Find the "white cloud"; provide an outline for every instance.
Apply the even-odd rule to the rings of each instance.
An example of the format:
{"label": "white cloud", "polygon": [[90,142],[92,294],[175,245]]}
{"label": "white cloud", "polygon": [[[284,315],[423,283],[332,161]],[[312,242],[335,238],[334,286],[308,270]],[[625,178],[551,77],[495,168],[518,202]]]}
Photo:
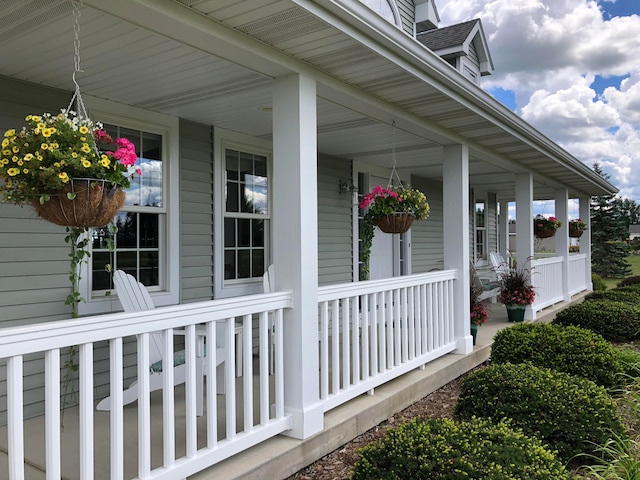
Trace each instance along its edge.
{"label": "white cloud", "polygon": [[[621,189],[621,194],[640,202],[640,168],[640,65],[637,60],[637,53],[640,49],[640,15],[607,19],[594,0],[447,0],[440,0],[438,4],[443,26],[475,18],[481,18],[495,66],[495,73],[482,82],[486,90],[497,87],[515,92],[516,112],[526,120],[590,166],[597,160],[611,176],[611,181]],[[593,83],[597,77],[628,76],[621,84],[608,87],[598,96]]]}

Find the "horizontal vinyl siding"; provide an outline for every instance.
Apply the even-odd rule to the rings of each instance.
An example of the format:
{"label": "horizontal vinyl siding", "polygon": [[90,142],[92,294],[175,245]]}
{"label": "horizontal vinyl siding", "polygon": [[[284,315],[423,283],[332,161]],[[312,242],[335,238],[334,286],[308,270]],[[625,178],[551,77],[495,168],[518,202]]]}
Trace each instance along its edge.
{"label": "horizontal vinyl siding", "polygon": [[413,2],[413,0],[397,0],[397,5],[400,16],[401,23],[401,27],[404,32],[413,37],[414,35],[415,9]]}
{"label": "horizontal vinyl siding", "polygon": [[212,127],[201,124],[180,120],[180,214],[181,290],[181,304],[213,299],[213,154]]}
{"label": "horizontal vinyl siding", "polygon": [[443,244],[443,201],[442,184],[419,177],[412,176],[411,185],[426,194],[430,209],[430,214],[427,220],[414,222],[411,231],[411,245],[412,273],[422,273],[443,268],[444,251]]}
{"label": "horizontal vinyl siding", "polygon": [[339,194],[339,179],[347,180],[352,178],[351,167],[351,162],[348,160],[319,155],[318,162],[318,268],[320,285],[345,282],[351,282],[353,278],[352,261],[352,217],[351,194]]}

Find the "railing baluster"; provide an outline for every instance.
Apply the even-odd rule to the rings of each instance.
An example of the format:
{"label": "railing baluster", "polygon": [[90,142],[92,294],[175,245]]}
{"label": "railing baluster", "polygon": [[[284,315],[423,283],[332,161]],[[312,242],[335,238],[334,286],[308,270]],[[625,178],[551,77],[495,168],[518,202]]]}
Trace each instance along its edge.
{"label": "railing baluster", "polygon": [[244,432],[251,432],[253,429],[253,413],[254,409],[253,400],[253,372],[252,349],[252,315],[245,315],[243,318],[243,346],[242,350],[243,354],[243,388]]}
{"label": "railing baluster", "polygon": [[409,358],[409,328],[408,321],[407,288],[401,288],[399,292],[400,305],[399,306],[401,322],[400,324],[401,346],[401,356],[400,363],[406,363]]}
{"label": "railing baluster", "polygon": [[206,384],[207,392],[207,448],[214,448],[217,444],[217,425],[218,421],[217,406],[217,388],[218,384],[217,371],[217,322],[211,321],[206,324],[206,336],[207,354],[205,358],[207,374],[207,380]]}
{"label": "railing baluster", "polygon": [[110,424],[110,468],[111,477],[115,480],[122,480],[124,477],[124,425],[123,402],[123,342],[121,337],[113,339],[109,341],[110,368],[110,393],[111,401]]}
{"label": "railing baluster", "polygon": [[259,377],[260,425],[265,425],[268,423],[270,406],[269,385],[269,324],[268,320],[269,316],[269,312],[262,312],[259,316]]}
{"label": "railing baluster", "polygon": [[370,294],[365,297],[367,297],[370,325],[370,355],[371,353],[369,369],[371,376],[375,376],[379,373],[378,356],[379,347],[378,344],[378,322],[377,309],[376,294]]}
{"label": "railing baluster", "polygon": [[196,367],[197,360],[196,325],[188,325],[185,329],[185,356],[186,378],[185,386],[186,406],[186,455],[188,459],[196,455],[197,449],[197,411],[198,393],[197,382],[202,382],[202,377],[198,378]]}
{"label": "railing baluster", "polygon": [[[225,320],[225,344],[226,355],[224,364],[225,380],[226,404],[226,440],[233,440],[236,436],[236,393],[235,370],[236,355],[235,346],[235,317],[230,317]],[[242,335],[251,335],[251,332],[242,331]]]}
{"label": "railing baluster", "polygon": [[24,480],[24,446],[23,405],[23,359],[22,355],[7,358],[7,411],[8,433],[8,453],[9,475],[9,480]]}
{"label": "railing baluster", "polygon": [[320,307],[320,369],[321,373],[320,392],[320,398],[323,399],[327,398],[329,394],[329,378],[330,374],[329,365],[329,314],[328,302],[321,302]]}
{"label": "railing baluster", "polygon": [[45,416],[46,426],[45,431],[46,465],[46,480],[57,480],[61,478],[60,433],[60,349],[53,349],[45,352]]}
{"label": "railing baluster", "polygon": [[[163,368],[164,375],[162,392],[163,402],[163,465],[168,468],[175,464],[175,411],[174,388],[174,368]],[[174,359],[173,337],[174,333],[173,329],[169,328],[163,332],[163,359]],[[172,362],[172,360],[166,360],[164,363]]]}
{"label": "railing baluster", "polygon": [[358,302],[358,297],[352,297],[351,300],[350,330],[351,338],[351,359],[352,363],[351,370],[351,384],[356,385],[360,383],[360,318]]}
{"label": "railing baluster", "polygon": [[275,371],[275,388],[276,410],[276,418],[280,419],[284,417],[284,388],[283,343],[283,309],[278,309],[275,313],[275,327],[276,331],[275,346]]}
{"label": "railing baluster", "polygon": [[331,356],[332,359],[331,364],[331,377],[332,381],[331,384],[332,388],[331,393],[336,394],[340,388],[340,359],[339,340],[340,336],[339,319],[339,301],[335,299],[332,303],[331,312],[331,336],[332,340],[331,345],[332,345]]}
{"label": "railing baluster", "polygon": [[359,297],[361,304],[361,315],[362,319],[361,324],[361,331],[360,336],[362,344],[362,379],[366,381],[369,377],[371,373],[370,344],[370,321],[369,302],[368,304],[369,296],[367,295],[362,295]]}
{"label": "railing baluster", "polygon": [[[142,479],[147,478],[150,472],[151,442],[150,399],[150,381],[149,374],[150,370],[149,361],[149,333],[143,333],[138,335],[138,341],[137,358],[138,366],[137,370],[138,392],[138,476]],[[163,364],[163,369],[167,367],[166,363],[172,361],[166,358]]]}
{"label": "railing baluster", "polygon": [[80,478],[83,480],[92,480],[94,477],[94,448],[93,405],[93,343],[87,343],[79,345],[79,381],[80,391],[79,395],[80,411],[80,430],[79,434],[80,444]]}
{"label": "railing baluster", "polygon": [[403,321],[401,312],[400,297],[400,289],[394,289],[392,293],[393,297],[392,306],[393,315],[391,324],[393,329],[394,337],[394,344],[395,354],[393,360],[392,366],[400,365],[402,361],[402,339],[401,337],[403,333],[402,322]]}

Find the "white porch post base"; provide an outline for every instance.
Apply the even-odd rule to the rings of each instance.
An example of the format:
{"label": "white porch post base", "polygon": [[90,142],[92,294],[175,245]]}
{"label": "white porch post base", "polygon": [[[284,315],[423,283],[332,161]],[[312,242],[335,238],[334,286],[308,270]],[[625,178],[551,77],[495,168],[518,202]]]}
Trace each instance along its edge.
{"label": "white porch post base", "polygon": [[473,350],[473,338],[470,334],[463,337],[456,337],[455,339],[456,345],[456,349],[451,353],[465,355],[471,353]]}
{"label": "white porch post base", "polygon": [[321,403],[310,406],[302,410],[298,410],[289,408],[285,408],[285,413],[292,416],[293,424],[293,428],[282,433],[283,435],[298,439],[305,439],[324,429],[324,411]]}
{"label": "white porch post base", "polygon": [[525,310],[524,320],[534,320],[538,317],[536,317],[536,313],[531,306],[527,306]]}

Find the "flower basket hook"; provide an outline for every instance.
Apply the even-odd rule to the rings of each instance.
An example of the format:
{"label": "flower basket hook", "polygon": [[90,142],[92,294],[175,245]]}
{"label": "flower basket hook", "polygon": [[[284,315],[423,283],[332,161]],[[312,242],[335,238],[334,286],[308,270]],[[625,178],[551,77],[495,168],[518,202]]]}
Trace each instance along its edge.
{"label": "flower basket hook", "polygon": [[394,175],[397,180],[399,185],[404,185],[398,174],[396,167],[396,124],[395,119],[392,123],[392,131],[393,135],[392,144],[392,168],[388,182],[387,189],[393,187],[393,183]]}
{"label": "flower basket hook", "polygon": [[79,37],[80,29],[80,25],[79,21],[81,13],[78,3],[82,7],[82,0],[70,0],[73,8],[74,24],[74,70],[72,74],[72,80],[75,87],[74,92],[66,111],[76,111],[78,120],[89,120],[89,118],[81,95],[80,88],[76,78],[76,74],[85,72],[80,67],[80,41]]}

